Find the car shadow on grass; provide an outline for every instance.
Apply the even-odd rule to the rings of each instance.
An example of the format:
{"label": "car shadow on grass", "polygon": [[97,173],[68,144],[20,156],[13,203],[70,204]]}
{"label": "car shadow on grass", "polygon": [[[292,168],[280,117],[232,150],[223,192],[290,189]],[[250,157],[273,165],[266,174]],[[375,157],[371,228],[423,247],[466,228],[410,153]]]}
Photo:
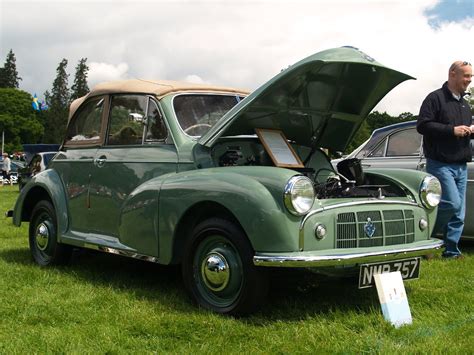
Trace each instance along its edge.
{"label": "car shadow on grass", "polygon": [[32,259],[29,249],[25,248],[12,249],[0,250],[0,258],[6,262],[44,270],[50,269],[80,281],[100,287],[108,287],[117,291],[131,294],[135,299],[146,299],[152,301],[159,301],[159,305],[172,309],[188,312],[194,308],[185,294],[181,279],[180,266],[165,266],[153,263],[85,249],[74,249],[70,262],[66,265],[41,268]]}
{"label": "car shadow on grass", "polygon": [[0,258],[6,262],[11,263],[13,263],[23,265],[29,265],[33,263],[30,252],[28,248],[15,248],[11,249],[6,249],[0,250]]}
{"label": "car shadow on grass", "polygon": [[[157,301],[162,305],[180,312],[209,312],[204,310],[198,310],[187,296],[182,282],[180,266],[165,266],[144,261],[83,249],[75,249],[69,265],[63,266],[55,266],[54,270],[84,282],[103,287],[111,287],[119,292],[128,292],[133,294],[135,298]],[[306,272],[279,273],[277,269],[272,271],[271,287],[265,303],[255,315],[257,319],[269,321],[289,317],[296,319],[303,318],[309,314],[326,313],[335,308],[349,310],[367,310],[377,302],[375,293],[357,289],[356,279],[339,279],[322,277]],[[33,261],[27,248],[0,250],[0,258],[7,262],[28,266],[38,267]]]}
{"label": "car shadow on grass", "polygon": [[268,301],[262,312],[267,315],[269,320],[299,320],[304,319],[309,316],[322,315],[327,315],[337,310],[337,312],[356,312],[366,313],[378,305],[377,293],[375,288],[358,289],[358,274],[351,277],[331,277],[314,274],[307,271],[282,272],[282,276],[278,278],[278,273],[273,275],[271,281],[271,286]]}
{"label": "car shadow on grass", "polygon": [[[272,269],[271,274],[271,286],[265,303],[255,315],[245,320],[256,325],[281,320],[301,320],[309,316],[328,315],[334,312],[345,312],[368,313],[379,307],[376,288],[358,289],[357,276],[346,278],[327,277],[300,270],[286,271],[282,269]],[[85,249],[75,249],[69,265],[54,267],[55,270],[84,282],[104,287],[111,287],[119,292],[127,292],[139,299],[145,299],[158,302],[167,308],[186,313],[207,312],[194,307],[183,288],[180,266],[166,266]],[[33,261],[27,248],[0,250],[0,258],[9,263],[38,267]],[[474,243],[468,241],[461,244],[463,253],[470,257],[474,255]],[[410,292],[410,283],[415,281],[404,283],[408,293]]]}

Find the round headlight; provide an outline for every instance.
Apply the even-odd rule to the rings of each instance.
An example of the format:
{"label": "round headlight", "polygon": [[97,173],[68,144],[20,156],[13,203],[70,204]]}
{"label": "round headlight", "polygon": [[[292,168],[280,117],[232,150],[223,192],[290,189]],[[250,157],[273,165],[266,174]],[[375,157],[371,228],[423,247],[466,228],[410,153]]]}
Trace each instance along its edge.
{"label": "round headlight", "polygon": [[314,202],[315,195],[314,191],[313,184],[309,178],[302,176],[293,176],[287,183],[285,187],[284,194],[284,201],[285,205],[290,212],[295,215],[303,215],[307,213],[311,208]]}
{"label": "round headlight", "polygon": [[436,207],[439,203],[441,199],[441,185],[439,181],[436,177],[432,176],[428,176],[424,178],[424,179],[420,187],[420,197],[422,202],[424,206],[430,209]]}

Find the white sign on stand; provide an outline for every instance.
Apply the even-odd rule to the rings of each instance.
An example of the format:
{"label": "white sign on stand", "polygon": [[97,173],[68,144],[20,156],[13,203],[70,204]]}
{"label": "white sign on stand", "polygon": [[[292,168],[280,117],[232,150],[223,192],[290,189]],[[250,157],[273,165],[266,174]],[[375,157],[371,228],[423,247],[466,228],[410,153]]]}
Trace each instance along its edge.
{"label": "white sign on stand", "polygon": [[398,270],[397,272],[374,274],[374,278],[384,318],[397,328],[403,325],[412,323],[412,319],[407,297],[401,273]]}

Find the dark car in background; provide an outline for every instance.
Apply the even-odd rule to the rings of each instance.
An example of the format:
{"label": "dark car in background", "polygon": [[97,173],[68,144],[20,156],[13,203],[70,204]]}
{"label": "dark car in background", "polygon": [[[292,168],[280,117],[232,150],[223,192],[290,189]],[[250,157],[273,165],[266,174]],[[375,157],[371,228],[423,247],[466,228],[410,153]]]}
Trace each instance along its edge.
{"label": "dark car in background", "polygon": [[18,169],[18,184],[20,191],[25,186],[27,182],[31,180],[31,178],[40,172],[45,170],[49,162],[54,156],[58,151],[53,151],[51,152],[42,152],[34,154],[33,156],[27,165],[23,167]]}
{"label": "dark car in background", "polygon": [[[425,171],[426,161],[422,147],[422,136],[416,131],[416,121],[406,122],[395,124],[374,130],[370,138],[346,157],[343,159],[360,158],[362,169],[381,168],[401,168]],[[468,164],[468,184],[466,194],[466,217],[463,235],[463,239],[474,239],[474,220],[468,217],[474,213],[474,161]],[[471,140],[471,150],[474,158],[474,140]],[[337,159],[332,161],[333,165],[337,165],[342,159]]]}
{"label": "dark car in background", "polygon": [[28,181],[34,176],[40,172],[45,170],[49,162],[59,150],[60,146],[59,144],[23,144],[24,156],[25,161],[22,166],[18,170],[18,183],[20,191],[21,191]]}

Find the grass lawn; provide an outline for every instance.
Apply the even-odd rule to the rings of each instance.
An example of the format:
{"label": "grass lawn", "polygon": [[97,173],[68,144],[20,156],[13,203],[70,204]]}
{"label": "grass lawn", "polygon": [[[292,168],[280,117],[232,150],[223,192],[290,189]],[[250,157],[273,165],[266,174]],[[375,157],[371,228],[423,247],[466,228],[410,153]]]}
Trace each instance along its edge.
{"label": "grass lawn", "polygon": [[[420,280],[405,282],[414,324],[396,329],[383,320],[375,289],[358,290],[354,282],[311,278],[303,282],[293,282],[288,287],[273,285],[267,302],[261,311],[250,317],[241,319],[221,316],[196,308],[186,297],[178,268],[161,266],[111,255],[79,250],[75,252],[71,264],[65,267],[41,268],[33,263],[29,254],[26,222],[18,229],[3,215],[6,210],[11,209],[18,194],[17,187],[4,186],[0,191],[0,353],[142,353],[146,352],[169,353],[384,353],[474,353],[474,246],[471,242],[461,245],[466,259],[446,261],[438,258],[422,261]],[[290,284],[290,280],[282,277],[280,284]]]}

